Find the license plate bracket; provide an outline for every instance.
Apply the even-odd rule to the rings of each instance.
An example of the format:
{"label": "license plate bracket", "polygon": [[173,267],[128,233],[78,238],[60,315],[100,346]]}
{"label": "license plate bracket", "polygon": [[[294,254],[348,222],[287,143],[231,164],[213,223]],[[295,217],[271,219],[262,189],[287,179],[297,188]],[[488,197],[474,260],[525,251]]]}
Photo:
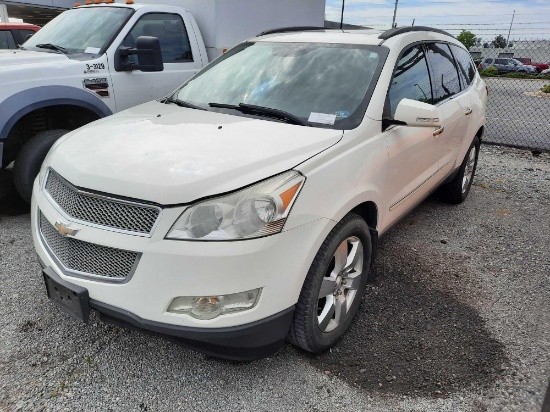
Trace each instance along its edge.
{"label": "license plate bracket", "polygon": [[50,300],[62,311],[74,318],[86,323],[88,322],[90,312],[89,297],[88,289],[67,282],[57,275],[51,267],[47,267],[43,269],[43,273],[47,294]]}

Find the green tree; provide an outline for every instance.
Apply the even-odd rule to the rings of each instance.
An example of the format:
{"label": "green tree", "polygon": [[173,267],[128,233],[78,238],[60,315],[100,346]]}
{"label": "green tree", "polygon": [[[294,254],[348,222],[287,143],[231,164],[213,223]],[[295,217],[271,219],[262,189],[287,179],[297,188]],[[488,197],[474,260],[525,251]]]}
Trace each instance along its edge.
{"label": "green tree", "polygon": [[457,40],[459,40],[468,50],[476,44],[476,36],[471,32],[466,30],[462,30],[462,32],[457,36]]}
{"label": "green tree", "polygon": [[493,46],[496,48],[506,48],[507,42],[506,44],[506,39],[501,35],[499,35],[495,37],[495,38],[492,42]]}

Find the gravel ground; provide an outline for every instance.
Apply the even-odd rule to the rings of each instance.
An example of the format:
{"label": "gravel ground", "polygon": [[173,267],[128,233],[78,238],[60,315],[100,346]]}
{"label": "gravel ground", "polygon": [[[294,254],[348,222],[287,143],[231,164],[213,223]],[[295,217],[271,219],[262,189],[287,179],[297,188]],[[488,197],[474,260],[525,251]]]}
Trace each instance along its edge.
{"label": "gravel ground", "polygon": [[94,315],[88,325],[79,324],[56,310],[47,300],[31,242],[28,208],[18,202],[4,175],[0,176],[0,355],[0,410],[111,410],[115,411],[200,410],[296,410],[331,411],[339,407],[360,411],[540,411],[550,372],[550,167],[550,154],[533,157],[530,152],[483,146],[474,187],[466,203],[450,207],[432,196],[382,239],[373,282],[369,284],[360,311],[351,330],[333,350],[313,357],[287,344],[276,356],[252,363],[233,363],[202,356],[165,340],[101,323]]}

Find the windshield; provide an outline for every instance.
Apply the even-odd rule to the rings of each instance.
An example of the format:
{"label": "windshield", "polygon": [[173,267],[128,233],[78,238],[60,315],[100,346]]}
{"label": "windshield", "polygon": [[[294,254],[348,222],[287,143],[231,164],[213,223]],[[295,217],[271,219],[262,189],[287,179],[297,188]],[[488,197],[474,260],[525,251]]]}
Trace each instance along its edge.
{"label": "windshield", "polygon": [[105,6],[89,8],[73,9],[61,14],[41,29],[22,46],[26,49],[41,50],[47,50],[36,45],[49,44],[62,47],[69,53],[85,53],[96,54],[100,52],[120,29],[121,25],[134,10],[127,8]]}
{"label": "windshield", "polygon": [[379,71],[387,54],[387,49],[377,46],[313,43],[291,43],[257,42],[241,44],[217,60],[186,83],[173,95],[176,99],[212,110],[223,111],[238,115],[247,115],[232,108],[219,108],[219,104],[237,106],[241,104],[261,106],[286,112],[316,127],[328,127],[340,129],[352,129],[361,122]]}

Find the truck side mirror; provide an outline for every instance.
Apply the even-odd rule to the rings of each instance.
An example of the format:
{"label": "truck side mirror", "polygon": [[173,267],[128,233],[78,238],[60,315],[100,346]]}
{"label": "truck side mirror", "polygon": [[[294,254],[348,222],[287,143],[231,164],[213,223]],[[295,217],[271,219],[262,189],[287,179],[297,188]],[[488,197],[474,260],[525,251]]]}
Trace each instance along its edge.
{"label": "truck side mirror", "polygon": [[[141,36],[136,39],[136,48],[122,47],[119,49],[117,58],[115,64],[115,69],[118,71],[125,71],[140,70],[144,72],[154,72],[163,71],[164,67],[159,39],[157,37],[145,36]],[[130,55],[137,55],[138,59],[138,64],[133,63],[129,58]]]}

